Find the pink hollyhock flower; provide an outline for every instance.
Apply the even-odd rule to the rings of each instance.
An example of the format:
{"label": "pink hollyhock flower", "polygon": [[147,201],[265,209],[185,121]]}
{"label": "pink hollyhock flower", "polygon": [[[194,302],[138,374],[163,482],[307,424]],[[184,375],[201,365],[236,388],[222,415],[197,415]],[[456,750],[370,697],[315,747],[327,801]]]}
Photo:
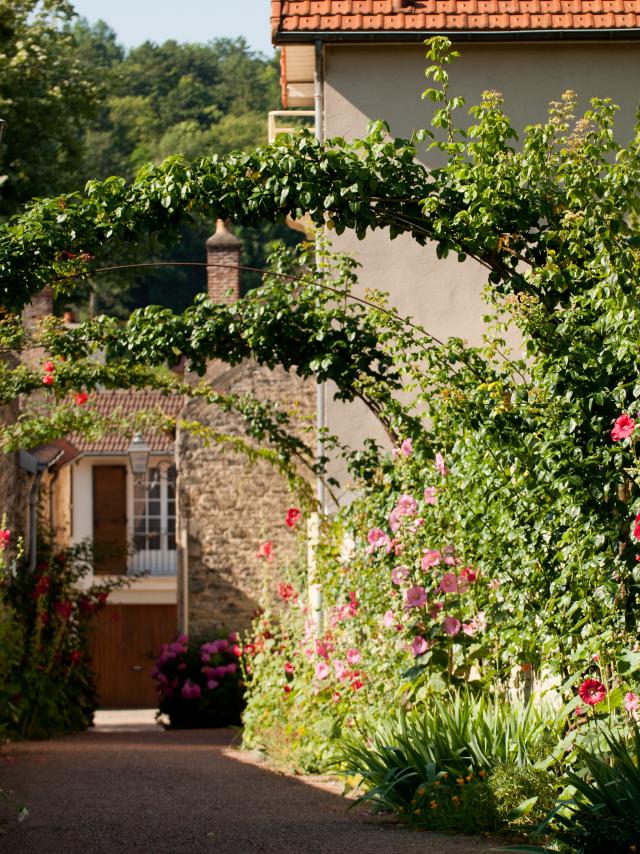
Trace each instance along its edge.
{"label": "pink hollyhock flower", "polygon": [[428,550],[423,556],[421,560],[421,566],[422,570],[426,572],[428,569],[437,565],[441,562],[442,558],[441,552],[437,550]]}
{"label": "pink hollyhock flower", "polygon": [[627,413],[622,413],[615,422],[611,432],[611,437],[614,442],[616,442],[629,437],[633,434],[636,423]]}
{"label": "pink hollyhock flower", "polygon": [[10,540],[10,529],[0,529],[0,551],[6,549],[9,544]]}
{"label": "pink hollyhock flower", "polygon": [[387,610],[383,616],[383,620],[382,621],[385,627],[390,628],[395,624],[395,618],[394,614],[392,610]]}
{"label": "pink hollyhock flower", "polygon": [[50,386],[54,384],[54,379],[53,375],[49,374],[45,374],[42,379],[42,383],[47,386]]}
{"label": "pink hollyhock flower", "polygon": [[458,635],[462,627],[461,622],[457,619],[450,616],[446,616],[443,621],[443,627],[446,634],[452,637]]}
{"label": "pink hollyhock flower", "polygon": [[293,674],[295,670],[294,666],[291,662],[287,661],[286,663],[285,661],[284,669],[287,674]]}
{"label": "pink hollyhock flower", "polygon": [[207,687],[209,690],[213,690],[218,687],[220,683],[214,679],[209,679],[207,682]]}
{"label": "pink hollyhock flower", "polygon": [[55,368],[55,366],[53,362],[52,361],[48,361],[43,364],[43,369],[46,373],[50,373],[54,372]]}
{"label": "pink hollyhock flower", "polygon": [[336,703],[340,701],[341,697],[340,693],[337,691],[335,691],[332,696],[332,700],[335,704]]}
{"label": "pink hollyhock flower", "polygon": [[88,394],[83,391],[77,393],[74,398],[77,405],[83,405],[87,402],[88,398]]}
{"label": "pink hollyhock flower", "polygon": [[436,487],[432,486],[429,486],[424,489],[424,498],[426,504],[433,505],[437,504],[436,491]]}
{"label": "pink hollyhock flower", "polygon": [[466,589],[466,584],[457,577],[455,573],[445,573],[440,581],[439,588],[443,593],[463,593]]}
{"label": "pink hollyhock flower", "polygon": [[349,670],[345,664],[340,660],[336,659],[333,663],[335,673],[336,677],[339,681],[343,681],[347,678],[349,674]]}
{"label": "pink hollyhock flower", "polygon": [[347,650],[346,655],[347,662],[352,665],[357,664],[361,659],[361,652],[356,648],[351,648]]}
{"label": "pink hollyhock flower", "polygon": [[414,657],[417,657],[423,654],[427,651],[429,647],[428,643],[424,637],[420,636],[415,636],[412,641],[411,648]]}
{"label": "pink hollyhock flower", "polygon": [[445,464],[443,455],[438,452],[435,456],[435,466],[437,470],[441,476],[445,476],[448,474],[448,470]]}
{"label": "pink hollyhock flower", "polygon": [[261,544],[255,555],[259,558],[263,558],[270,562],[273,560],[273,553],[272,555],[273,544],[271,540],[269,540]]}
{"label": "pink hollyhock flower", "polygon": [[589,705],[593,706],[596,705],[604,699],[606,695],[606,687],[600,681],[588,678],[583,681],[578,690],[578,694],[583,701]]}
{"label": "pink hollyhock flower", "polygon": [[410,587],[405,596],[407,607],[421,607],[425,605],[427,601],[427,594],[424,588],[418,585]]}
{"label": "pink hollyhock flower", "polygon": [[406,516],[414,516],[417,510],[417,502],[411,495],[401,494],[389,517],[389,524],[393,532],[397,531],[401,524],[402,518]]}
{"label": "pink hollyhock flower", "polygon": [[473,617],[472,620],[468,623],[463,624],[463,631],[470,636],[474,636],[479,631],[485,631],[487,626],[485,612],[479,612],[477,616]]}
{"label": "pink hollyhock flower", "polygon": [[624,700],[624,707],[627,712],[631,714],[636,714],[640,705],[640,699],[635,693],[631,691],[626,693]]}
{"label": "pink hollyhock flower", "polygon": [[433,607],[430,612],[430,616],[434,619],[438,618],[439,613],[443,608],[443,603],[438,601],[433,602]]}
{"label": "pink hollyhock flower", "polygon": [[579,717],[580,715],[581,717],[584,711],[582,707],[583,706],[578,705],[575,710],[575,715]]}
{"label": "pink hollyhock flower", "polygon": [[473,622],[467,623],[462,623],[462,629],[465,634],[472,637],[476,634],[477,628]]}
{"label": "pink hollyhock flower", "polygon": [[640,513],[638,513],[634,519],[633,536],[635,539],[640,540]]}
{"label": "pink hollyhock flower", "polygon": [[330,670],[329,666],[325,661],[321,661],[316,665],[315,672],[315,678],[322,680],[328,677]]}
{"label": "pink hollyhock flower", "polygon": [[239,635],[237,631],[233,631],[229,633],[227,638],[228,642],[233,643],[237,643],[238,639],[239,639]]}
{"label": "pink hollyhock flower", "polygon": [[394,568],[391,573],[391,578],[393,583],[397,585],[401,585],[404,580],[409,577],[410,573],[409,568],[403,565],[399,565]]}
{"label": "pink hollyhock flower", "polygon": [[595,653],[592,655],[592,659],[597,662],[599,661],[600,657],[601,656],[597,653]]}
{"label": "pink hollyhock flower", "polygon": [[493,579],[489,582],[488,587],[493,590],[496,591],[500,588],[501,584],[501,582],[497,579]]}
{"label": "pink hollyhock flower", "polygon": [[403,440],[400,446],[400,454],[405,457],[411,456],[413,452],[412,440],[409,438]]}
{"label": "pink hollyhock flower", "polygon": [[383,547],[388,548],[390,540],[387,534],[381,528],[373,528],[368,532],[367,539],[369,543],[368,553],[370,554],[374,551]]}
{"label": "pink hollyhock flower", "polygon": [[285,524],[290,528],[294,528],[297,523],[300,519],[302,515],[300,510],[296,508],[289,508],[285,520]]}
{"label": "pink hollyhock flower", "polygon": [[471,567],[464,567],[460,572],[460,577],[469,584],[473,584],[477,579],[477,571]]}

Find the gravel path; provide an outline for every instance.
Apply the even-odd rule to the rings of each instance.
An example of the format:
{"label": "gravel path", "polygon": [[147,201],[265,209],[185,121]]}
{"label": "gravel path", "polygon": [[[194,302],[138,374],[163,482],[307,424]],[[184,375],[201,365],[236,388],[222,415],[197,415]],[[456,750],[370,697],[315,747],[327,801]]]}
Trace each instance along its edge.
{"label": "gravel path", "polygon": [[122,851],[167,854],[210,852],[214,854],[415,854],[468,854],[489,850],[490,841],[411,832],[357,810],[348,811],[336,785],[279,775],[231,747],[233,733],[228,730],[167,732],[146,723],[127,726],[99,726],[87,733],[59,740],[12,745],[0,749],[0,789],[11,790],[14,803],[28,805],[29,818],[18,824],[13,807],[0,799],[0,851],[12,854],[117,854]]}

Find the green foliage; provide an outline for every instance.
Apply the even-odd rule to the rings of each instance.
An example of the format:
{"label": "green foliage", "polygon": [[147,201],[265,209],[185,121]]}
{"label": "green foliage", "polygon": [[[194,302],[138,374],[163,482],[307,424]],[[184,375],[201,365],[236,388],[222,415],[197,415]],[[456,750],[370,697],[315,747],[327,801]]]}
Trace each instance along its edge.
{"label": "green foliage", "polygon": [[577,751],[582,770],[578,772],[568,771],[567,782],[575,793],[569,800],[561,800],[544,825],[551,832],[552,838],[570,847],[579,854],[599,854],[605,850],[614,854],[627,854],[640,844],[640,815],[637,808],[640,798],[640,731],[634,725],[629,734],[615,736],[605,732],[606,749],[593,751],[578,746]]}
{"label": "green foliage", "polygon": [[3,70],[0,79],[0,117],[7,121],[8,129],[0,149],[0,217],[14,214],[30,198],[70,190],[81,182],[84,176],[78,167],[83,149],[83,126],[95,115],[98,99],[98,88],[95,73],[80,61],[68,25],[74,15],[72,4],[63,0],[1,0],[0,5],[0,62]]}
{"label": "green foliage", "polygon": [[492,793],[499,821],[512,827],[532,828],[543,820],[554,806],[559,779],[547,770],[529,765],[518,766],[506,764],[495,767],[487,780],[487,784]]}
{"label": "green foliage", "polygon": [[61,551],[45,543],[39,553],[35,572],[30,574],[20,559],[11,561],[0,573],[0,671],[4,677],[0,682],[0,733],[7,738],[45,738],[83,730],[90,725],[97,702],[94,679],[88,652],[88,634],[91,617],[104,606],[109,591],[119,584],[101,584],[82,590],[77,584],[90,569],[91,554],[85,545]]}
{"label": "green foliage", "polygon": [[518,703],[497,697],[491,700],[464,692],[435,698],[410,710],[397,709],[384,721],[379,721],[343,738],[340,753],[343,773],[352,776],[363,791],[356,802],[372,802],[379,808],[391,809],[403,820],[416,827],[450,831],[477,832],[494,830],[509,823],[523,800],[543,796],[543,805],[553,801],[554,780],[549,772],[533,766],[547,737],[557,735],[558,725],[552,714],[542,712],[538,702]]}

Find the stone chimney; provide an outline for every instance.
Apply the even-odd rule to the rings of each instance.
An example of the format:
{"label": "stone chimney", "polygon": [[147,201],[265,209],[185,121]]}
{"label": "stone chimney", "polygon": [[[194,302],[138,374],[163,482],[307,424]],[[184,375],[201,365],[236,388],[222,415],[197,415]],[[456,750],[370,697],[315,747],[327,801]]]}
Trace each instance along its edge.
{"label": "stone chimney", "polygon": [[225,221],[218,219],[216,225],[216,232],[206,241],[207,261],[207,287],[209,299],[217,303],[230,303],[236,301],[240,295],[240,272],[239,268],[240,260],[241,242],[231,231]]}
{"label": "stone chimney", "polygon": [[53,315],[53,292],[51,286],[47,286],[33,296],[31,302],[23,310],[23,320],[25,327],[31,328],[40,320],[48,316]]}

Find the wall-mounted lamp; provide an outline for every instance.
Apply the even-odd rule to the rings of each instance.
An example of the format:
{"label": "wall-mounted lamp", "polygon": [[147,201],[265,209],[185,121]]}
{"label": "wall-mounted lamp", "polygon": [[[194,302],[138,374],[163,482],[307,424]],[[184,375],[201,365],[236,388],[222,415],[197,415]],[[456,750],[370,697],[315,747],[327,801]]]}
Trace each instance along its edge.
{"label": "wall-mounted lamp", "polygon": [[150,445],[146,442],[141,433],[136,432],[133,437],[127,451],[129,462],[135,483],[143,483],[147,470],[149,458],[151,450]]}

